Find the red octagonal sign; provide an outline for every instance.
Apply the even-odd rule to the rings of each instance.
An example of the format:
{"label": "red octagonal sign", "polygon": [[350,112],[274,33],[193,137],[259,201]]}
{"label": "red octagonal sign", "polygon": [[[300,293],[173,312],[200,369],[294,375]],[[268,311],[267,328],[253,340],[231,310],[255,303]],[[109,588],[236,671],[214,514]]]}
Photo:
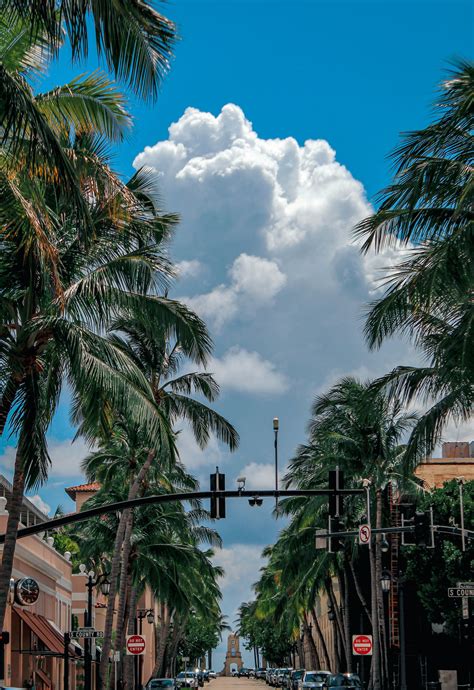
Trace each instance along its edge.
{"label": "red octagonal sign", "polygon": [[128,655],[140,655],[144,654],[146,646],[146,642],[145,638],[141,635],[134,634],[136,635],[128,635],[126,641],[126,649]]}
{"label": "red octagonal sign", "polygon": [[372,655],[372,635],[354,635],[352,639],[353,655]]}

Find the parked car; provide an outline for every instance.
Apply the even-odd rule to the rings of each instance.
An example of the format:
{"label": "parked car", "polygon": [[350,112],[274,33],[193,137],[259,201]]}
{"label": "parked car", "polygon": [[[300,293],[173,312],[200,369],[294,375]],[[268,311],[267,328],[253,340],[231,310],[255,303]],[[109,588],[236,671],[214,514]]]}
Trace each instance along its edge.
{"label": "parked car", "polygon": [[327,679],[333,675],[330,671],[318,670],[320,671],[306,671],[301,682],[301,690],[311,690],[317,688],[322,688],[324,684],[325,686]]}
{"label": "parked car", "polygon": [[357,674],[349,673],[339,673],[337,674],[332,674],[326,679],[323,687],[326,689],[335,690],[361,690],[363,686],[359,677]]}
{"label": "parked car", "polygon": [[238,674],[237,674],[239,678],[241,677],[245,677],[249,678],[250,676],[250,669],[248,669],[244,667],[242,667],[238,672]]}
{"label": "parked car", "polygon": [[217,678],[217,674],[214,670],[210,670],[208,671],[210,679],[215,679]]}
{"label": "parked car", "polygon": [[189,687],[194,688],[198,688],[198,679],[196,673],[192,672],[182,672],[177,675],[176,681],[176,688]]}
{"label": "parked car", "polygon": [[266,670],[262,668],[258,668],[255,672],[255,677],[259,679],[265,679],[266,675]]}
{"label": "parked car", "polygon": [[270,676],[270,680],[269,684],[274,687],[277,685],[278,679],[281,670],[280,668],[276,668],[274,669],[273,669],[271,674]]}
{"label": "parked car", "polygon": [[281,688],[289,689],[289,683],[291,675],[291,674],[293,670],[292,668],[285,668],[281,670],[281,671],[279,679],[279,684]]}
{"label": "parked car", "polygon": [[266,670],[265,677],[265,681],[268,686],[270,683],[270,679],[274,669],[272,668],[267,668]]}
{"label": "parked car", "polygon": [[235,670],[235,669],[231,671],[231,676],[234,677],[238,677],[239,675],[239,674],[238,670]]}
{"label": "parked car", "polygon": [[304,675],[305,671],[304,669],[298,669],[292,671],[290,675],[289,680],[288,690],[299,690],[299,684],[302,679]]}
{"label": "parked car", "polygon": [[171,678],[154,678],[150,679],[146,686],[146,690],[164,690],[162,689],[171,690],[176,690],[176,684],[175,679]]}

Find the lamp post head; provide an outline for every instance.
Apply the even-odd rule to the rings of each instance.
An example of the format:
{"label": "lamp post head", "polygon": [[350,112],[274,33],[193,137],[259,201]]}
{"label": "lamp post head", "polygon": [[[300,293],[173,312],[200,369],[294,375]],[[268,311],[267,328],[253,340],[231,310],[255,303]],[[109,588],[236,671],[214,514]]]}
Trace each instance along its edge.
{"label": "lamp post head", "polygon": [[104,596],[108,596],[110,592],[110,588],[111,584],[107,577],[105,576],[101,583],[100,587],[102,592]]}
{"label": "lamp post head", "polygon": [[147,613],[146,618],[147,616],[147,621],[149,624],[153,624],[154,622],[154,612],[150,609]]}
{"label": "lamp post head", "polygon": [[278,417],[274,417],[273,420],[273,427],[274,431],[278,431],[279,427],[279,419]]}
{"label": "lamp post head", "polygon": [[381,576],[380,582],[381,586],[383,592],[388,592],[390,591],[391,583],[391,575],[390,571],[386,570],[383,570]]}

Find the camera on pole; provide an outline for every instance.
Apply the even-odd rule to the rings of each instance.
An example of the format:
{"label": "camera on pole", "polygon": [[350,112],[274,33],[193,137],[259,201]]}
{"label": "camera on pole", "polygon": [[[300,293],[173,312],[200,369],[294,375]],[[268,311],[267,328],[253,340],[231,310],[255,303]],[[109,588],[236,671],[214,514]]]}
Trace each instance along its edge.
{"label": "camera on pole", "polygon": [[[225,497],[213,495],[210,500],[210,514],[212,519],[221,519],[226,517],[226,512]],[[218,492],[225,491],[225,475],[220,473],[218,467],[216,467],[216,472],[210,475],[210,490],[213,492]]]}

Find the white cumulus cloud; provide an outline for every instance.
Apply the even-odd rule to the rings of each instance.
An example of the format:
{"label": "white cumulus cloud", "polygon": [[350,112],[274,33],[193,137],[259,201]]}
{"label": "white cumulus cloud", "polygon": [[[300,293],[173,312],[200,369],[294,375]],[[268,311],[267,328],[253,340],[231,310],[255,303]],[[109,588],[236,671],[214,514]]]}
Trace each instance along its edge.
{"label": "white cumulus cloud", "polygon": [[275,261],[242,253],[236,258],[228,272],[230,283],[216,286],[210,292],[182,298],[191,307],[203,318],[211,321],[216,330],[220,330],[225,323],[234,318],[237,313],[241,315],[253,315],[257,307],[271,303],[273,299],[284,286],[287,279]]}
{"label": "white cumulus cloud", "polygon": [[[52,479],[68,478],[81,476],[81,471],[80,467],[81,461],[89,454],[90,449],[83,439],[79,438],[74,443],[72,439],[60,440],[48,438],[48,450],[51,460],[51,468],[48,475]],[[8,473],[12,472],[14,465],[16,449],[12,446],[6,446],[0,458],[0,467],[4,468]]]}
{"label": "white cumulus cloud", "polygon": [[192,260],[183,260],[176,263],[176,267],[178,274],[181,278],[191,277],[195,277],[199,275],[202,269],[202,265],[200,261],[194,259]]}
{"label": "white cumulus cloud", "polygon": [[31,503],[32,503],[41,511],[46,515],[49,515],[51,508],[38,494],[31,496],[27,496]]}
{"label": "white cumulus cloud", "polygon": [[279,394],[285,392],[288,388],[288,382],[284,374],[278,371],[273,363],[265,359],[257,352],[235,346],[230,349],[220,358],[213,358],[207,368],[212,372],[223,391],[230,390],[246,393],[257,394]]}

